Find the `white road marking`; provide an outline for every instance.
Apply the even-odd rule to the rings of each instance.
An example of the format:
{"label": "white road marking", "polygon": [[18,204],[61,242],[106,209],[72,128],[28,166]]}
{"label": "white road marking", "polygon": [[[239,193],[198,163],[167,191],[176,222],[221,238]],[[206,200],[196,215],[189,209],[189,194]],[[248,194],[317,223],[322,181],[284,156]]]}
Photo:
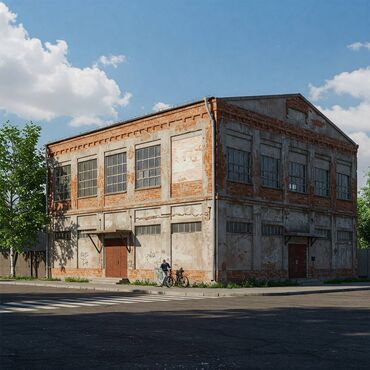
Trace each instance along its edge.
{"label": "white road marking", "polygon": [[205,297],[201,296],[197,297],[181,296],[158,295],[124,296],[120,296],[101,296],[93,297],[89,296],[85,297],[50,299],[31,300],[12,302],[7,302],[0,305],[0,313],[7,313],[26,312],[40,310],[51,310],[61,308],[94,307],[104,305],[134,304],[145,303],[162,302],[177,301],[196,300],[208,298],[218,298],[216,297]]}

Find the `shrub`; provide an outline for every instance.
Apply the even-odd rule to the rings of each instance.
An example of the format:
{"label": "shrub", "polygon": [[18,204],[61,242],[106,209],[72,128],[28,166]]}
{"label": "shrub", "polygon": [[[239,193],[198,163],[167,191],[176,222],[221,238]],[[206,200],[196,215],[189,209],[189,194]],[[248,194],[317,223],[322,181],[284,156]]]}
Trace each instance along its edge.
{"label": "shrub", "polygon": [[89,280],[85,278],[75,277],[65,277],[65,282],[73,282],[84,283],[88,283],[89,281]]}

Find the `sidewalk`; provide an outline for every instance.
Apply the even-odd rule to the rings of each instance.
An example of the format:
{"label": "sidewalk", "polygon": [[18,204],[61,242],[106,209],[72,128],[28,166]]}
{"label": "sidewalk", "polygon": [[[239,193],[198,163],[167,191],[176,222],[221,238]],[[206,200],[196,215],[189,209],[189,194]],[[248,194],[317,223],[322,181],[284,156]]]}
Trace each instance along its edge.
{"label": "sidewalk", "polygon": [[258,288],[237,288],[233,289],[221,288],[172,288],[145,286],[121,285],[98,283],[76,283],[49,281],[24,281],[2,280],[0,283],[0,294],[1,292],[1,285],[13,285],[32,286],[56,288],[63,288],[85,290],[103,291],[129,293],[144,294],[152,294],[175,295],[187,296],[226,297],[257,296],[281,296],[325,293],[354,291],[361,291],[370,290],[370,283],[356,283],[333,285],[302,286],[284,287]]}

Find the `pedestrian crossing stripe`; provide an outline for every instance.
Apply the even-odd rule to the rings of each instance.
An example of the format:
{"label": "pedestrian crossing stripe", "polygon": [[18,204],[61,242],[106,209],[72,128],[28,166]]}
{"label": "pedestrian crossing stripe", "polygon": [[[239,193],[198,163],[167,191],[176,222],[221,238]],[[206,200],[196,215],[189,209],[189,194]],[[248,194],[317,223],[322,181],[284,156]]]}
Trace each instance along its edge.
{"label": "pedestrian crossing stripe", "polygon": [[75,308],[105,306],[111,305],[126,304],[151,303],[160,302],[195,300],[210,298],[217,298],[215,297],[205,297],[201,296],[197,297],[181,296],[155,295],[143,295],[139,296],[106,296],[84,297],[53,299],[28,300],[16,302],[8,302],[0,304],[0,313],[30,312],[40,310],[53,310],[61,308]]}

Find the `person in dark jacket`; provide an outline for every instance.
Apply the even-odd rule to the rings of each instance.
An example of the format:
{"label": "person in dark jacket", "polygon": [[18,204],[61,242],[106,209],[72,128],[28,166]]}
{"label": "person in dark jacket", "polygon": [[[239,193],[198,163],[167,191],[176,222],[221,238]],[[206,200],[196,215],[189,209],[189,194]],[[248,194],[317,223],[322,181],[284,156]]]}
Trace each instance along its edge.
{"label": "person in dark jacket", "polygon": [[168,262],[167,263],[165,259],[164,259],[161,265],[160,266],[160,267],[164,274],[164,278],[161,286],[163,286],[167,277],[169,274],[169,269],[171,269],[171,267]]}

